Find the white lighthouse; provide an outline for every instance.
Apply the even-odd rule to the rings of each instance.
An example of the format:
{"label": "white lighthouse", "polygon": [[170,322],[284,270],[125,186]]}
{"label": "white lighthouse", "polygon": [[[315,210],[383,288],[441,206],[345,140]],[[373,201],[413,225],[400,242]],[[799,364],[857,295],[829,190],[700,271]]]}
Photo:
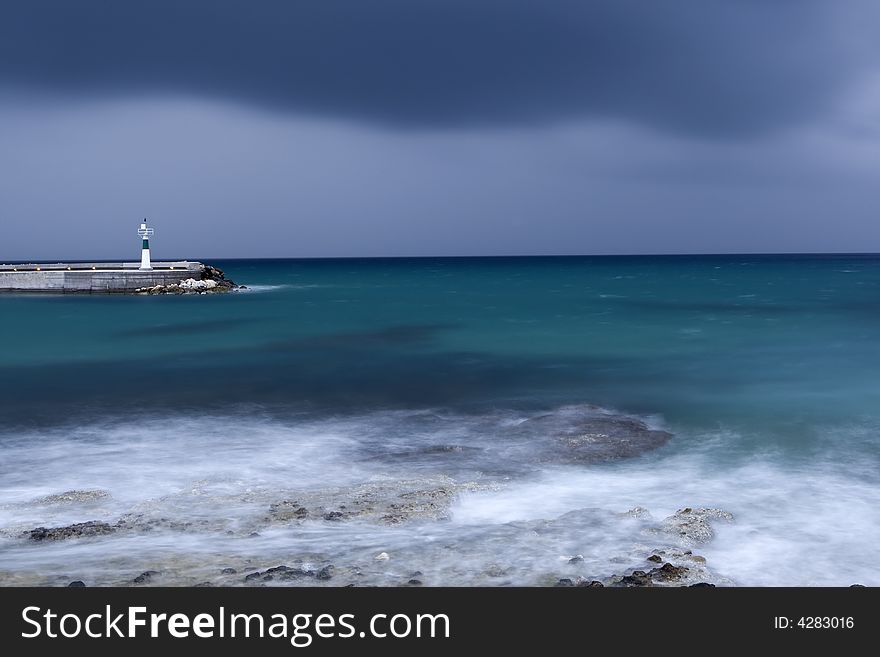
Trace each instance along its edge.
{"label": "white lighthouse", "polygon": [[138,234],[142,239],[142,252],[140,270],[152,270],[150,255],[149,238],[154,234],[154,229],[148,227],[146,217],[138,230]]}

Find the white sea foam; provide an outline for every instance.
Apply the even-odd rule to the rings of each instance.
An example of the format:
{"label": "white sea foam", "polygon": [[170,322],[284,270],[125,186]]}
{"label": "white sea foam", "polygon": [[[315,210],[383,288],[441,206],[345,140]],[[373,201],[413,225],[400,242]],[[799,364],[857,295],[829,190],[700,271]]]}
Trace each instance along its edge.
{"label": "white sea foam", "polygon": [[[561,576],[605,577],[643,566],[649,550],[675,545],[674,538],[650,532],[660,520],[684,506],[721,508],[734,514],[736,522],[717,525],[715,539],[693,548],[721,579],[740,585],[877,585],[874,549],[880,541],[880,492],[875,465],[836,457],[829,446],[847,440],[857,447],[873,429],[855,424],[828,439],[829,451],[797,462],[770,450],[747,457],[728,453],[728,446],[739,442],[737,434],[679,435],[670,446],[635,459],[600,465],[554,465],[543,463],[518,439],[508,446],[508,431],[522,426],[526,415],[509,410],[470,416],[426,410],[384,412],[348,418],[279,420],[260,416],[139,419],[3,437],[0,447],[0,533],[0,583],[62,583],[71,577],[101,584],[122,584],[146,569],[161,570],[166,584],[190,584],[205,580],[242,583],[241,572],[304,559],[336,564],[341,577],[359,583],[394,583],[419,570],[427,584],[546,584]],[[329,522],[319,518],[300,523],[268,523],[269,505],[300,493],[345,489],[365,483],[436,477],[440,473],[457,481],[481,484],[452,504],[450,519],[388,526],[368,520]],[[35,527],[136,517],[154,524],[154,531],[37,543],[20,538],[21,532]],[[107,491],[73,504],[45,504],[46,495],[83,489]],[[559,422],[578,418],[579,406],[556,410]],[[241,573],[220,581],[220,569],[230,566]],[[623,515],[636,506],[647,510],[651,517]],[[476,447],[477,452],[445,450],[451,446]],[[391,555],[387,563],[373,560],[380,551]],[[568,555],[584,555],[577,565],[567,564]]]}
{"label": "white sea foam", "polygon": [[241,293],[263,293],[293,287],[300,287],[298,286],[293,286],[282,284],[277,285],[248,285],[243,289],[237,291]]}
{"label": "white sea foam", "polygon": [[[852,474],[824,459],[813,464],[788,467],[769,453],[731,467],[719,466],[709,450],[695,454],[675,454],[656,461],[647,459],[585,469],[548,469],[531,482],[513,484],[498,492],[468,494],[455,509],[455,522],[468,525],[514,522],[535,518],[555,518],[570,511],[585,508],[619,512],[638,507],[647,509],[657,520],[669,516],[684,506],[720,508],[733,513],[736,522],[716,526],[716,538],[697,549],[714,571],[740,585],[770,586],[878,584],[875,548],[880,538],[877,510],[880,506],[880,484]],[[623,554],[627,545],[641,539],[621,526],[605,529],[617,533],[617,552]]]}

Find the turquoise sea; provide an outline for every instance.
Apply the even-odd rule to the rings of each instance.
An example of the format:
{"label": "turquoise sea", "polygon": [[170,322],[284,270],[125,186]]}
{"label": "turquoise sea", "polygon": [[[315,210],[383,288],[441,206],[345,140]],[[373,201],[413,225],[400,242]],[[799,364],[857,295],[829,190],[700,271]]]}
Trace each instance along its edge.
{"label": "turquoise sea", "polygon": [[[404,583],[416,577],[426,585],[549,585],[559,578],[601,579],[642,567],[652,550],[691,551],[707,559],[702,579],[730,585],[879,585],[875,559],[880,532],[880,255],[452,258],[210,261],[248,289],[224,295],[150,296],[0,295],[0,584],[124,584],[148,570],[159,584],[243,583],[243,574],[281,564],[335,565],[335,577],[263,583],[324,585]],[[673,435],[664,445],[622,458],[566,461],[547,457],[547,441],[598,415],[627,417]],[[711,522],[713,537],[695,542],[660,531],[663,519],[685,507],[721,509],[734,517]],[[29,530],[89,521],[111,525],[106,534],[52,541],[28,539]],[[401,518],[348,514],[357,496],[419,506]],[[301,501],[311,515],[282,519],[277,504]]]}

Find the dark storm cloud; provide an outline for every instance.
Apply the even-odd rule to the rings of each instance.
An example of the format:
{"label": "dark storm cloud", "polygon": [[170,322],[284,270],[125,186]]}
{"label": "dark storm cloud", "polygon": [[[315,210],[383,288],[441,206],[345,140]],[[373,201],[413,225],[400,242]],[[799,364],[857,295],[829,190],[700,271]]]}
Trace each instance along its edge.
{"label": "dark storm cloud", "polygon": [[157,92],[206,94],[274,109],[372,121],[394,126],[434,127],[541,122],[586,117],[627,119],[668,130],[712,136],[731,136],[770,130],[818,115],[859,71],[864,54],[858,25],[870,25],[872,16],[857,16],[867,4],[796,0],[356,0],[264,0],[257,2],[218,0],[156,0],[136,3],[93,0],[30,0],[0,9],[0,85],[79,95]]}

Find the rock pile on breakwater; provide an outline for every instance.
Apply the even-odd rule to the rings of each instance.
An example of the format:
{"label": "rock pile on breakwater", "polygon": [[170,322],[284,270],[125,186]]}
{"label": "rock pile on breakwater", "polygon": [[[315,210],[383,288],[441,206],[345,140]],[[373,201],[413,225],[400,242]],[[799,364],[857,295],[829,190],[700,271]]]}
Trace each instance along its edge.
{"label": "rock pile on breakwater", "polygon": [[157,285],[139,288],[134,291],[139,294],[188,294],[223,293],[240,289],[246,289],[246,286],[239,285],[227,278],[221,269],[205,264],[198,279],[191,277],[182,280],[177,283]]}

